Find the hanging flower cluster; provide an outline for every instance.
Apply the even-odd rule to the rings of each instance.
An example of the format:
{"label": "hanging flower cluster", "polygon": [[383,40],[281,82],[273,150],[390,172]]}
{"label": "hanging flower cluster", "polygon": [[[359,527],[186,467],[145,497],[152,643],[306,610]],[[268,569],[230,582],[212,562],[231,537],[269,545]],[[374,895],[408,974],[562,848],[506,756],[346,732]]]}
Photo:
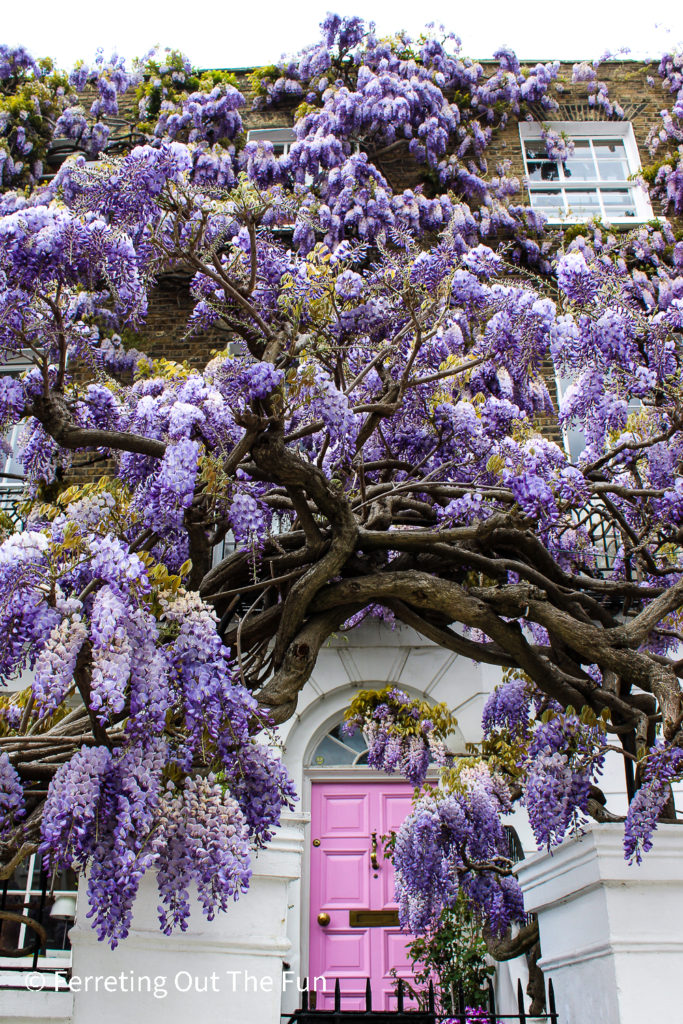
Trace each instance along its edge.
{"label": "hanging flower cluster", "polygon": [[449,786],[420,797],[397,833],[393,861],[396,874],[396,891],[402,925],[414,933],[420,934],[436,922],[443,908],[452,905],[461,889],[485,916],[493,931],[502,935],[513,922],[519,922],[524,915],[521,887],[510,871],[507,842],[500,816],[511,809],[510,795],[506,783],[482,763],[470,764],[450,773]]}
{"label": "hanging flower cluster", "polygon": [[449,753],[444,741],[458,723],[443,704],[431,705],[422,700],[414,699],[397,687],[387,687],[381,691],[360,691],[345,713],[345,731],[350,735],[359,727],[368,745],[368,765],[391,774],[398,772],[416,787],[423,785],[431,761],[441,765],[448,763]]}
{"label": "hanging flower cluster", "polygon": [[[605,758],[604,720],[599,721],[586,708],[582,714],[564,713],[556,702],[548,702],[526,677],[511,673],[508,679],[491,694],[484,709],[482,757],[460,757],[443,767],[439,787],[419,797],[397,834],[395,847],[396,891],[403,925],[418,934],[433,926],[444,907],[450,907],[461,890],[495,932],[501,934],[523,917],[523,898],[518,883],[511,873],[508,842],[502,820],[513,808],[512,784],[525,805],[538,847],[560,843],[586,812],[591,786],[599,777]],[[379,760],[374,767],[385,767]]]}
{"label": "hanging flower cluster", "polygon": [[[33,691],[38,716],[44,717],[62,706],[68,688],[78,688],[90,711],[115,742],[85,745],[62,764],[51,780],[42,818],[40,850],[50,871],[73,866],[88,871],[89,914],[100,937],[114,945],[128,934],[135,897],[144,872],[155,870],[161,898],[160,919],[164,931],[187,926],[190,885],[194,883],[209,920],[248,888],[251,848],[267,843],[279,821],[282,808],[293,806],[294,787],[274,750],[252,738],[265,724],[253,698],[238,682],[229,652],[217,635],[215,618],[196,594],[188,594],[152,557],[135,554],[126,543],[106,532],[118,511],[101,487],[91,487],[92,497],[71,502],[67,515],[57,516],[46,529],[17,534],[0,544],[0,603],[6,640],[1,653],[4,676],[35,663]],[[9,837],[25,813],[23,788],[9,754],[0,754],[0,835]]]}
{"label": "hanging flower cluster", "polygon": [[672,747],[659,742],[649,749],[641,764],[642,783],[630,803],[626,819],[624,845],[625,854],[630,863],[641,862],[643,854],[652,849],[653,841],[652,837],[665,805],[671,798],[671,783],[680,779],[683,774],[683,750],[678,747]]}

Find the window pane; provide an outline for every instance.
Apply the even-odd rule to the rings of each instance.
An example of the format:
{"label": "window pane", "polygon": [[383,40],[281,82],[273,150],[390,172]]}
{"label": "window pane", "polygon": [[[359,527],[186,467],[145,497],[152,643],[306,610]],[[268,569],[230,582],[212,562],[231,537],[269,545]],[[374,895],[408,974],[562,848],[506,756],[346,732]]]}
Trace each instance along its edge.
{"label": "window pane", "polygon": [[594,150],[601,180],[626,180],[630,174],[624,143],[620,140],[594,140]]}
{"label": "window pane", "polygon": [[597,176],[595,165],[588,140],[574,140],[575,144],[575,149],[573,154],[566,162],[564,166],[564,177],[574,180],[594,180]]}
{"label": "window pane", "polygon": [[312,767],[318,767],[332,765],[351,765],[355,758],[355,754],[353,750],[335,740],[330,736],[326,736],[318,746],[312,760]]}
{"label": "window pane", "polygon": [[601,190],[601,194],[606,214],[612,217],[636,217],[636,209],[632,194],[630,190],[625,189],[623,190]]}
{"label": "window pane", "polygon": [[247,141],[267,141],[273,144],[273,154],[278,157],[288,153],[292,143],[296,138],[295,134],[292,128],[287,126],[277,128],[249,129],[247,136]]}
{"label": "window pane", "polygon": [[592,190],[588,191],[577,191],[567,192],[567,204],[569,209],[569,213],[572,217],[583,218],[591,218],[601,213],[599,199],[597,190]]}
{"label": "window pane", "polygon": [[559,190],[543,190],[533,189],[530,194],[532,208],[546,214],[550,217],[556,218],[563,215],[565,209],[562,194]]}
{"label": "window pane", "polygon": [[626,181],[629,176],[629,168],[626,161],[612,161],[598,160],[599,179],[603,181]]}
{"label": "window pane", "polygon": [[560,176],[557,163],[548,159],[544,145],[536,143],[527,143],[526,148],[528,175],[531,181],[551,181],[558,180]]}
{"label": "window pane", "polygon": [[559,180],[559,171],[556,163],[547,160],[543,162],[528,162],[529,179],[533,181],[552,181]]}
{"label": "window pane", "polygon": [[341,724],[332,729],[329,734],[357,753],[363,751],[368,747],[362,732],[358,727],[351,736],[342,730]]}
{"label": "window pane", "polygon": [[279,144],[285,144],[290,145],[296,138],[294,130],[288,126],[259,129],[249,129],[247,136],[247,141],[270,141],[275,146]]}
{"label": "window pane", "polygon": [[32,857],[21,861],[10,878],[8,884],[8,891],[12,890],[24,892],[27,888],[30,872],[32,877],[36,858]]}
{"label": "window pane", "polygon": [[528,161],[542,161],[547,160],[546,148],[544,144],[539,142],[526,142],[525,146]]}
{"label": "window pane", "polygon": [[[22,464],[17,457],[19,437],[23,430],[23,422],[5,431],[3,439],[9,449],[9,453],[4,448],[0,449],[0,514],[8,517],[15,525],[17,529],[22,528],[17,508],[22,497],[24,469]],[[21,357],[12,357],[0,367],[0,377],[9,376],[14,376],[28,367]]]}
{"label": "window pane", "polygon": [[[6,434],[5,439],[10,446],[11,452],[9,455],[5,455],[4,464],[0,463],[3,468],[3,473],[12,474],[23,478],[24,474],[24,470],[23,465],[17,454],[19,436],[24,424],[19,424],[11,431]],[[21,486],[21,480],[19,481],[14,481],[15,486]],[[14,479],[11,477],[2,479]]]}
{"label": "window pane", "polygon": [[[22,925],[18,922],[2,919],[0,922],[0,944],[6,948],[14,950],[18,949],[20,944],[20,936]],[[7,897],[4,909],[9,912],[21,915],[25,912],[24,903],[21,897],[15,895],[11,895]]]}

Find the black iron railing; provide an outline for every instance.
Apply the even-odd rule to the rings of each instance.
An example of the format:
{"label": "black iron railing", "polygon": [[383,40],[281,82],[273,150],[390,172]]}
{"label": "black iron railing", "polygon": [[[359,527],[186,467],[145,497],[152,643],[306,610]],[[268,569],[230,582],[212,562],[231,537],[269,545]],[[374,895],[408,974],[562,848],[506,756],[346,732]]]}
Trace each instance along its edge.
{"label": "black iron railing", "polygon": [[[63,962],[55,963],[54,956],[70,957],[68,934],[73,919],[54,917],[50,913],[54,898],[48,893],[48,879],[45,871],[41,871],[39,887],[29,892],[12,891],[9,880],[4,881],[0,889],[0,958],[3,972],[43,971],[47,973],[69,973]],[[51,956],[47,956],[49,949]]]}
{"label": "black iron railing", "polygon": [[19,510],[19,506],[23,499],[23,488],[10,484],[0,476],[0,512],[6,516],[13,522],[17,529],[21,529],[23,524],[22,518]]}
{"label": "black iron railing", "polygon": [[530,1021],[542,1021],[548,1024],[560,1024],[557,1012],[552,980],[548,981],[547,1012],[531,1016],[526,1008],[521,982],[518,981],[517,992],[518,1012],[514,1014],[500,1014],[496,1009],[493,987],[489,980],[487,1006],[478,1008],[466,1007],[462,983],[450,991],[450,997],[453,1008],[450,1012],[437,1011],[434,987],[431,981],[426,994],[426,1008],[405,1008],[405,994],[403,980],[398,981],[396,991],[396,1010],[373,1009],[373,997],[370,979],[366,980],[365,997],[365,1009],[344,1009],[340,980],[335,979],[334,1004],[332,1008],[318,1009],[314,1006],[305,981],[301,1007],[292,1013],[280,1015],[287,1024],[497,1024],[507,1022],[526,1024]]}

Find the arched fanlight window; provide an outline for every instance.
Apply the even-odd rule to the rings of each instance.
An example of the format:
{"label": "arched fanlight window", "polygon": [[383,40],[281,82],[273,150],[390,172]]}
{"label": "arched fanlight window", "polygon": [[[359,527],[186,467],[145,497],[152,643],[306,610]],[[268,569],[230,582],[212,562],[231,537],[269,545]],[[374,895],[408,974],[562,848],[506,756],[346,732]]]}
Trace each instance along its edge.
{"label": "arched fanlight window", "polygon": [[[317,745],[309,762],[310,767],[314,768],[366,766],[368,762],[368,749],[362,731],[358,728],[352,736],[347,735],[343,728],[343,721],[331,728]],[[464,738],[460,730],[456,726],[449,747],[453,751],[463,755],[466,751],[466,746]]]}
{"label": "arched fanlight window", "polygon": [[343,730],[341,722],[330,730],[318,744],[310,761],[311,767],[323,767],[367,765],[368,750],[366,742],[360,729],[356,729],[353,735],[349,736]]}

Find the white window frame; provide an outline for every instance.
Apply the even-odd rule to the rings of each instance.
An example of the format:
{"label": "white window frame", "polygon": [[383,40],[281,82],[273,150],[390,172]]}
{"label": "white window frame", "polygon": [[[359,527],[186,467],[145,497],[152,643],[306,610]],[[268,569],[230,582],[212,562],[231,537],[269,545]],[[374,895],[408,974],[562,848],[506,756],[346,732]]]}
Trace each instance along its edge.
{"label": "white window frame", "polygon": [[[618,225],[636,225],[655,219],[645,188],[631,178],[641,170],[640,158],[631,122],[563,122],[554,121],[545,123],[519,123],[520,142],[531,206],[534,191],[555,191],[566,194],[576,191],[596,191],[600,204],[600,213],[596,212],[595,216],[606,223]],[[548,129],[576,140],[613,139],[623,142],[629,169],[629,179],[604,181],[599,179],[586,179],[569,182],[561,179],[556,182],[531,182],[528,177],[526,142],[542,139],[544,129]],[[636,211],[635,217],[616,217],[606,213],[600,195],[600,191],[629,189]],[[570,214],[560,217],[547,217],[550,224],[584,223],[587,218],[583,215]]]}
{"label": "white window frame", "polygon": [[[247,130],[247,142],[261,142],[268,141],[273,144],[275,157],[279,158],[288,154],[292,144],[296,141],[296,134],[291,126],[279,126],[277,127],[251,129]],[[275,233],[292,230],[294,221],[281,224],[273,229]],[[306,184],[310,185],[314,178],[306,172]]]}
{"label": "white window frame", "polygon": [[[361,745],[355,747],[349,736],[348,741],[334,734],[339,731],[344,721],[343,719],[329,729],[319,741],[311,755],[310,766],[317,769],[324,768],[343,768],[347,769],[359,767],[367,768],[368,745],[361,733]],[[326,760],[320,752],[324,744],[333,749],[338,748],[340,757],[343,755],[344,760]],[[366,762],[361,763],[364,757]]]}
{"label": "white window frame", "polygon": [[278,127],[249,129],[247,133],[247,142],[267,141],[272,142],[276,156],[286,155],[289,151],[292,143],[296,141],[296,135],[293,129],[288,126],[282,126]]}
{"label": "white window frame", "polygon": [[[247,133],[247,142],[269,141],[273,144],[276,156],[286,155],[297,138],[293,128],[287,126],[269,128],[249,129]],[[356,141],[352,146],[352,151],[355,155],[360,153],[360,144]],[[310,184],[313,180],[313,176],[307,173],[305,183]]]}

